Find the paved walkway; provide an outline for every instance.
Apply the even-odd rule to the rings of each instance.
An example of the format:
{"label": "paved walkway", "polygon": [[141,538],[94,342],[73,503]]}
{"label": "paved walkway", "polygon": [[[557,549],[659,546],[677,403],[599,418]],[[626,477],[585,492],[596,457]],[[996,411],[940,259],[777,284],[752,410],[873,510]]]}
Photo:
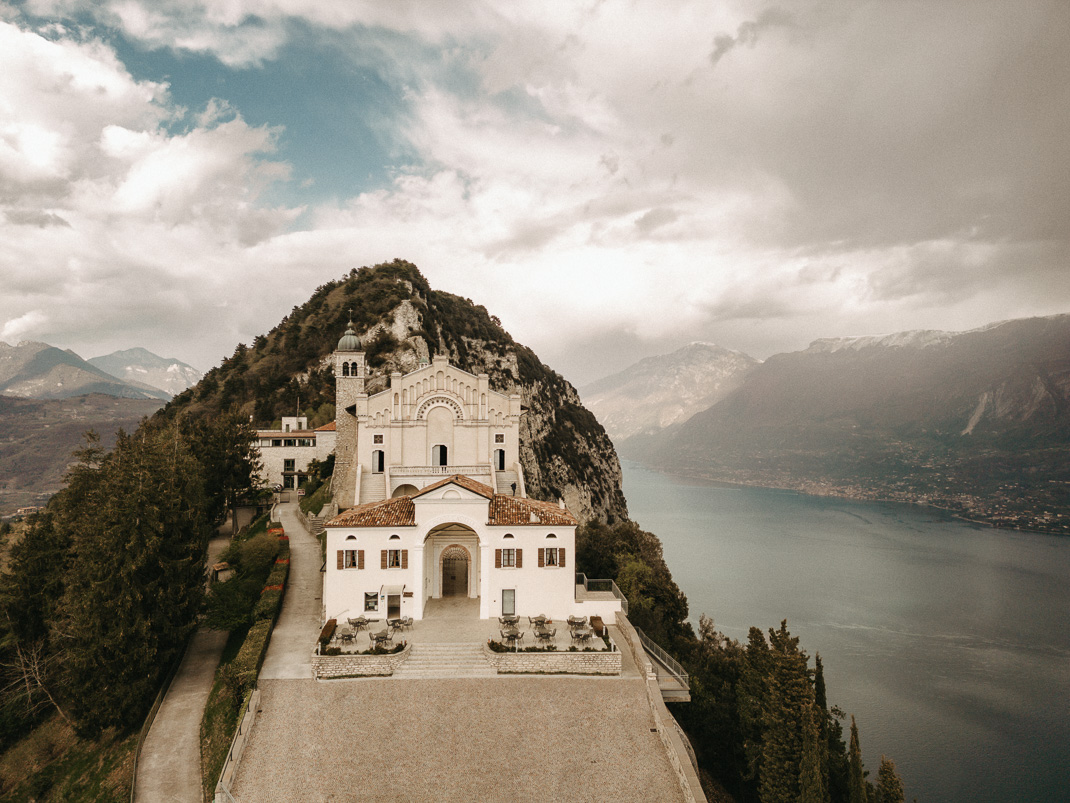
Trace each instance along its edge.
{"label": "paved walkway", "polygon": [[297,517],[297,501],[278,506],[280,520],[290,542],[290,569],[287,588],[279,618],[274,628],[266,657],[260,673],[260,680],[281,679],[311,679],[311,655],[320,631],[323,559],[319,541],[306,530]]}
{"label": "paved walkway", "polygon": [[[200,628],[196,632],[148,733],[139,758],[136,785],[136,803],[203,803],[200,757],[200,726],[205,706],[228,633]],[[208,565],[212,565],[229,543],[229,536],[211,540],[208,549]]]}

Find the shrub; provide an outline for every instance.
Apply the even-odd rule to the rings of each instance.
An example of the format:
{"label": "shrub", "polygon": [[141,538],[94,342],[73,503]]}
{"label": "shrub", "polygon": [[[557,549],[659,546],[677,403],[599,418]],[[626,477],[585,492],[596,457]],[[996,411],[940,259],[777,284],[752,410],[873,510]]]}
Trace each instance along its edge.
{"label": "shrub", "polygon": [[319,636],[319,643],[322,648],[326,647],[329,643],[334,634],[337,627],[337,619],[329,619],[323,627]]}

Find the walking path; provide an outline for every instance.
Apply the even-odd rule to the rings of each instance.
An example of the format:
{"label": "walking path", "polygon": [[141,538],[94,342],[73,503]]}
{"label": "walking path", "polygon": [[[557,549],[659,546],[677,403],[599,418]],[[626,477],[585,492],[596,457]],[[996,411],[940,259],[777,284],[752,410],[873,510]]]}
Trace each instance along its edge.
{"label": "walking path", "polygon": [[267,654],[259,676],[261,680],[280,679],[311,679],[311,655],[320,630],[322,599],[322,554],[319,541],[308,532],[297,517],[298,506],[296,501],[279,506],[279,518],[289,539],[290,551],[290,570],[282,608],[272,634]]}
{"label": "walking path", "polygon": [[[217,667],[228,636],[226,632],[210,630],[202,627],[195,632],[181,664],[151,726],[139,756],[136,788],[136,803],[203,803],[200,757],[200,724]],[[212,539],[208,547],[208,566],[212,565],[230,542],[230,537]]]}

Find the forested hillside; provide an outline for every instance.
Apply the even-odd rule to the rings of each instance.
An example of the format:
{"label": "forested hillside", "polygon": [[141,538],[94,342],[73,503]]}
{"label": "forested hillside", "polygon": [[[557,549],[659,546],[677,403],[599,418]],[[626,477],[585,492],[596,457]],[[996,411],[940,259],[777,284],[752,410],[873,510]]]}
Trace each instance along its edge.
{"label": "forested hillside", "polygon": [[545,365],[528,348],[517,343],[486,310],[467,299],[432,289],[414,264],[399,261],[352,270],[347,277],[323,285],[268,333],[257,337],[250,345],[240,344],[230,358],[208,372],[198,385],[177,396],[159,415],[168,419],[235,409],[261,428],[300,409],[317,426],[334,419],[334,376],[329,357],[351,317],[364,346],[369,371],[368,393],[386,388],[391,371],[409,372],[434,354],[447,354],[452,362],[470,373],[488,373],[491,387],[503,393],[519,393],[527,411],[521,421],[521,457],[529,496],[550,501],[562,498],[579,517],[613,520],[627,517],[617,456],[601,425],[582,404],[573,386]]}

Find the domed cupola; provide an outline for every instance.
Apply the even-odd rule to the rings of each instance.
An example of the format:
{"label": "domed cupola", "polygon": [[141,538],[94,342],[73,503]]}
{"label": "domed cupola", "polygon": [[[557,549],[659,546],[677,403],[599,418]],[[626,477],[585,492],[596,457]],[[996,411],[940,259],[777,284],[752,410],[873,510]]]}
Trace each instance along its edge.
{"label": "domed cupola", "polygon": [[344,334],[337,344],[336,351],[343,352],[359,352],[361,349],[361,341],[354,331],[352,322],[350,321]]}

